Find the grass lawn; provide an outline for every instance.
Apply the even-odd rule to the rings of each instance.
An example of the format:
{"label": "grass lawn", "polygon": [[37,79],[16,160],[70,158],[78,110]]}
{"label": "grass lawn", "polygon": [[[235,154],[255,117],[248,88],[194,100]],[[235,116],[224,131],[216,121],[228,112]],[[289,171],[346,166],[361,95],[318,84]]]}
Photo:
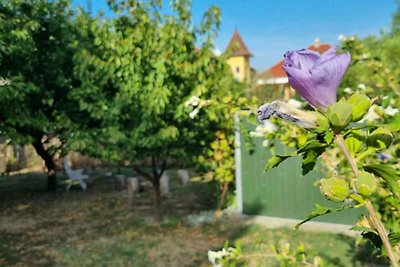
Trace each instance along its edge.
{"label": "grass lawn", "polygon": [[177,266],[210,266],[207,257],[207,250],[220,250],[227,239],[232,244],[237,240],[241,240],[244,255],[252,254],[263,255],[246,261],[242,266],[279,266],[270,247],[283,239],[295,245],[302,241],[311,255],[320,255],[331,266],[375,266],[363,248],[356,248],[354,239],[343,235],[326,233],[300,232],[294,236],[292,229],[268,229],[254,225],[248,225],[238,219],[216,221],[206,224],[193,226],[188,224],[186,219],[188,215],[212,209],[213,203],[210,187],[206,184],[193,183],[183,187],[178,184],[178,180],[171,170],[171,196],[165,199],[163,204],[164,216],[160,226],[153,221],[150,193],[149,189],[133,198],[129,198],[125,192],[116,192],[112,177],[97,175],[85,193],[78,186],[67,193],[62,187],[55,193],[45,192],[46,179],[42,174],[33,174],[8,177],[4,176],[0,177],[0,266]]}

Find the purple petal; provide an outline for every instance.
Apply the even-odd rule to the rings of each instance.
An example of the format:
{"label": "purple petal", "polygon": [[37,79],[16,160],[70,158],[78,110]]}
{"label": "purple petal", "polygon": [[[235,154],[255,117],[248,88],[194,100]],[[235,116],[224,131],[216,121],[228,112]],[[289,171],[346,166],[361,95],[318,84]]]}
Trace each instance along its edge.
{"label": "purple petal", "polygon": [[337,90],[348,67],[350,62],[350,54],[347,52],[335,56],[320,65],[314,67],[310,72],[312,79],[313,86],[318,93],[319,102],[326,107],[336,102],[337,100]]}
{"label": "purple petal", "polygon": [[315,65],[320,65],[327,61],[328,61],[337,55],[336,51],[337,49],[337,47],[335,46],[333,46],[323,53],[318,60],[318,61],[315,62]]}
{"label": "purple petal", "polygon": [[314,51],[307,49],[302,49],[304,50],[295,51],[291,51],[286,53],[285,56],[284,66],[297,68],[298,69],[311,69],[313,65],[317,62],[321,55]]}
{"label": "purple petal", "polygon": [[307,56],[305,57],[300,52],[288,52],[283,68],[286,72],[288,76],[289,82],[294,89],[300,94],[302,98],[309,102],[313,106],[324,111],[329,105],[334,104],[337,100],[337,90],[344,74],[347,69],[350,62],[350,56],[349,52],[337,55],[335,46],[333,47],[317,58],[307,51],[306,52]]}
{"label": "purple petal", "polygon": [[[321,103],[317,89],[313,86],[313,78],[310,72],[301,70],[295,68],[283,66],[283,69],[287,72],[289,82],[294,89],[301,95],[301,97],[311,104],[313,106],[324,110],[325,106]],[[324,102],[326,101],[321,101]]]}

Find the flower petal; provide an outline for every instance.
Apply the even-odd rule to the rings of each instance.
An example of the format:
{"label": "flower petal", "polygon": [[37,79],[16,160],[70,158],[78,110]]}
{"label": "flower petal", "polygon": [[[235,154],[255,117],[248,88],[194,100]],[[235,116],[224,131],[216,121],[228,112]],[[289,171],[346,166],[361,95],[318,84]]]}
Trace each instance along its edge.
{"label": "flower petal", "polygon": [[314,51],[307,49],[301,49],[303,50],[295,51],[290,51],[286,53],[285,52],[284,58],[285,56],[284,66],[298,68],[296,69],[301,69],[305,70],[307,69],[311,69],[318,60],[320,58],[320,54]]}
{"label": "flower petal", "polygon": [[316,90],[318,99],[320,103],[326,107],[336,102],[337,100],[337,90],[342,80],[343,76],[349,65],[350,61],[350,54],[347,52],[334,56],[334,57],[318,66],[315,66],[310,72],[312,79],[313,88]]}
{"label": "flower petal", "polygon": [[322,64],[336,56],[338,54],[336,53],[337,47],[335,46],[333,46],[330,48],[322,54],[318,60],[319,61],[316,61],[314,66],[317,66]]}
{"label": "flower petal", "polygon": [[[287,72],[289,82],[294,89],[299,93],[302,98],[308,102],[313,106],[320,109],[325,110],[327,107],[320,103],[320,99],[318,89],[314,87],[313,78],[310,72],[297,69],[296,68],[283,66],[283,69]],[[321,101],[324,102],[326,101]]]}

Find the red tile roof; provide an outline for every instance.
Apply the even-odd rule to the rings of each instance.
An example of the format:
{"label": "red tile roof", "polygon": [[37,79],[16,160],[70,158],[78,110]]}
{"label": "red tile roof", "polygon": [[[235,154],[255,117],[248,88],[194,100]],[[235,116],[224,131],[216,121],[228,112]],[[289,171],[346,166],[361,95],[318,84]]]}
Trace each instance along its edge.
{"label": "red tile roof", "polygon": [[253,56],[248,49],[245,44],[238,32],[239,31],[235,31],[225,51],[226,52],[230,51],[231,49],[235,49],[234,52],[235,53],[231,56],[245,56],[249,57]]}
{"label": "red tile roof", "polygon": [[[282,68],[284,61],[282,60],[270,68],[263,72],[258,75],[257,74],[257,79],[274,78],[282,78],[287,77],[285,72]],[[327,44],[321,44],[317,43],[308,47],[308,49],[322,53],[331,48],[331,45]]]}

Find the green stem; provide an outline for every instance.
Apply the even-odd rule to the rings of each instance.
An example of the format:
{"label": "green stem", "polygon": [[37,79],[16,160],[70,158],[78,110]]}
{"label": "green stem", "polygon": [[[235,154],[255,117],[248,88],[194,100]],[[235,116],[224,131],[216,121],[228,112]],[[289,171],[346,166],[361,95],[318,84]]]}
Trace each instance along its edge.
{"label": "green stem", "polygon": [[[377,230],[380,237],[386,250],[391,263],[393,267],[399,267],[397,258],[391,245],[389,241],[387,232],[383,224],[379,219],[375,210],[370,200],[366,200],[365,206],[369,214],[369,220],[372,224],[371,226]],[[336,134],[335,140],[338,145],[344,154],[356,178],[359,172],[356,161],[351,155],[345,144],[344,140],[341,134]]]}

